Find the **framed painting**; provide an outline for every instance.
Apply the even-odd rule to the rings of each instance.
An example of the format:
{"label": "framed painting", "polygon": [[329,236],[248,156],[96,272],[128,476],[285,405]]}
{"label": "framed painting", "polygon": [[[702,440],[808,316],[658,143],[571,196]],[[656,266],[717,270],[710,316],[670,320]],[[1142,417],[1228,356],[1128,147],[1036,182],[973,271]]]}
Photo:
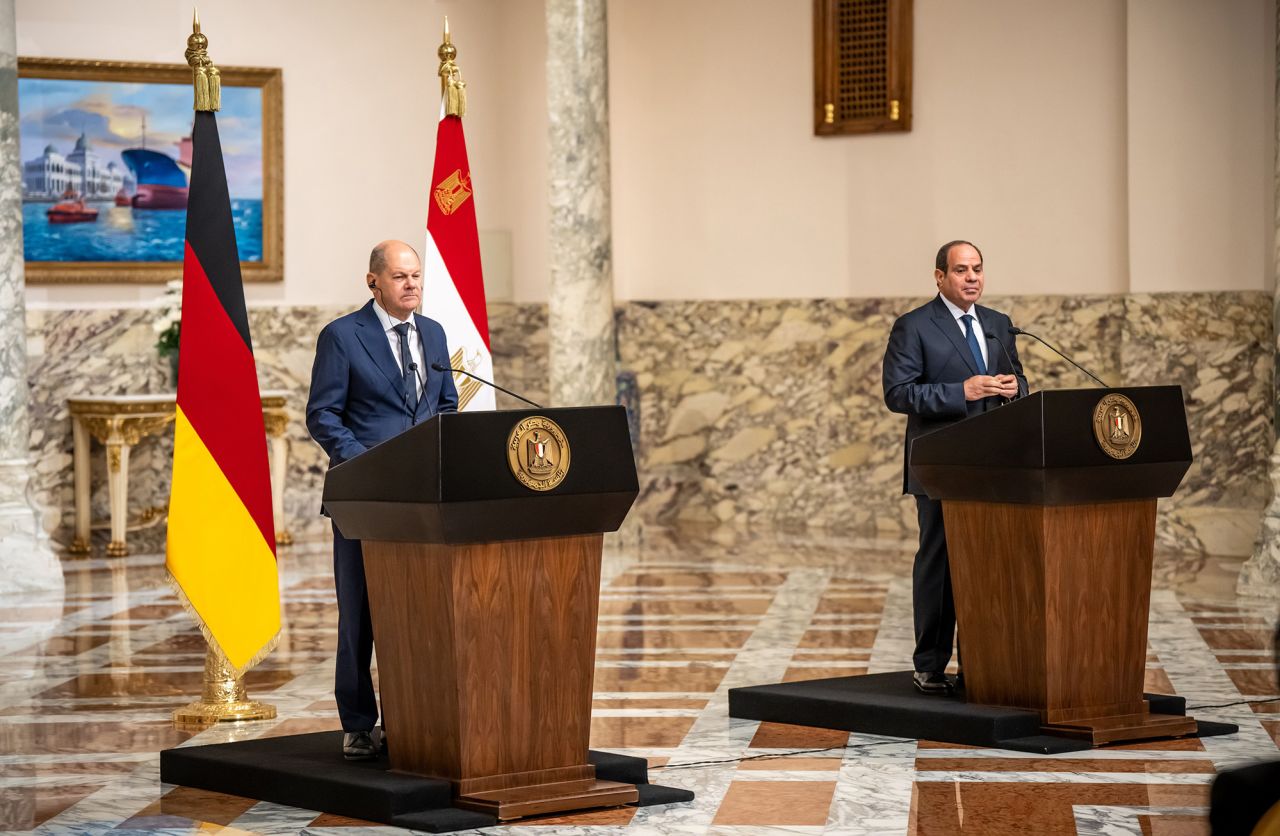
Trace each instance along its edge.
{"label": "framed painting", "polygon": [[[25,277],[30,284],[97,283],[161,283],[181,277],[193,116],[192,72],[187,65],[20,58],[18,80]],[[244,281],[281,281],[283,273],[282,78],[280,69],[221,67],[222,94],[218,125]]]}

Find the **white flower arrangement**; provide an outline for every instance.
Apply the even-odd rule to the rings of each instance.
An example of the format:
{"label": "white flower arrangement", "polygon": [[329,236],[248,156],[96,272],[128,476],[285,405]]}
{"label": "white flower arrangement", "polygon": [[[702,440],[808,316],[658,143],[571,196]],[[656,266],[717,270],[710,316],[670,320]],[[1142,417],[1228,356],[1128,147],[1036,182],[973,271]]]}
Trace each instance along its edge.
{"label": "white flower arrangement", "polygon": [[156,349],[162,358],[176,352],[179,345],[181,318],[182,280],[167,281],[165,292],[158,301],[159,314],[152,324],[153,329],[157,336]]}

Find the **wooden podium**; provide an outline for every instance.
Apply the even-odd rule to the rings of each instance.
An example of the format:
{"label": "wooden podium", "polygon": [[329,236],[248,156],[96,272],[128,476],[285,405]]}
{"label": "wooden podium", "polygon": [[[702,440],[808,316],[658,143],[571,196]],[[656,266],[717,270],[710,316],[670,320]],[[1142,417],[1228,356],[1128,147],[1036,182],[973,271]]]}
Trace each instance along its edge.
{"label": "wooden podium", "polygon": [[[361,539],[379,665],[380,693],[392,769],[450,780],[457,806],[491,813],[501,819],[636,802],[634,785],[597,780],[588,758],[596,628],[603,533],[618,529],[639,491],[625,413],[621,406],[441,414],[330,470],[324,487],[324,504],[345,537]],[[516,477],[516,468],[534,462],[532,481],[544,487],[530,488]],[[532,415],[550,419],[563,434],[538,429]]]}
{"label": "wooden podium", "polygon": [[[913,473],[932,498],[942,500],[968,702],[1039,710],[1045,733],[1086,739],[1095,744],[1196,733],[1196,722],[1190,717],[1151,714],[1143,695],[1157,498],[1172,496],[1193,458],[1180,386],[1042,391],[915,439],[910,456]],[[1129,399],[1134,415],[1115,396]]]}

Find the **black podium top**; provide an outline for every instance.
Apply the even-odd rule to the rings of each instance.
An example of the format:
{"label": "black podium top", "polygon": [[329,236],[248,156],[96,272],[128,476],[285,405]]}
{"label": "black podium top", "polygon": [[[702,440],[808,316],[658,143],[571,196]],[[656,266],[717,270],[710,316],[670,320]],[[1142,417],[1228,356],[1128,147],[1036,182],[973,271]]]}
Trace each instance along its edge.
{"label": "black podium top", "polygon": [[[326,476],[322,503],[347,538],[434,543],[488,542],[615,531],[621,524],[638,493],[638,481],[624,408],[614,406],[553,409],[532,409],[440,414],[331,469]],[[571,463],[561,483],[546,491],[533,490],[517,480],[508,461],[508,439],[518,423],[532,416],[546,416],[561,427],[571,449]]]}
{"label": "black podium top", "polygon": [[[1066,505],[1172,496],[1193,461],[1181,386],[1151,386],[1118,388],[1041,391],[916,438],[911,449],[911,471],[932,499]],[[1118,460],[1105,452],[1095,437],[1093,422],[1095,408],[1111,392],[1127,396],[1136,407],[1142,423],[1141,441],[1130,457]]]}

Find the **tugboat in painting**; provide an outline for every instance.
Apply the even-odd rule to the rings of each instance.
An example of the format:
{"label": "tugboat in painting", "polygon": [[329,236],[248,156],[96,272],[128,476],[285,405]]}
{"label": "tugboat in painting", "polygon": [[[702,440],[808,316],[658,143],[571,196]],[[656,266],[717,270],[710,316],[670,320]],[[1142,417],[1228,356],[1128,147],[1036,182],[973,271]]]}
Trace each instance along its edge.
{"label": "tugboat in painting", "polygon": [[[99,213],[97,209],[87,206],[83,197],[83,191],[79,194],[69,188],[63,194],[64,200],[56,204],[46,211],[46,215],[50,223],[59,224],[93,222],[97,220]],[[82,190],[85,184],[82,177]]]}

